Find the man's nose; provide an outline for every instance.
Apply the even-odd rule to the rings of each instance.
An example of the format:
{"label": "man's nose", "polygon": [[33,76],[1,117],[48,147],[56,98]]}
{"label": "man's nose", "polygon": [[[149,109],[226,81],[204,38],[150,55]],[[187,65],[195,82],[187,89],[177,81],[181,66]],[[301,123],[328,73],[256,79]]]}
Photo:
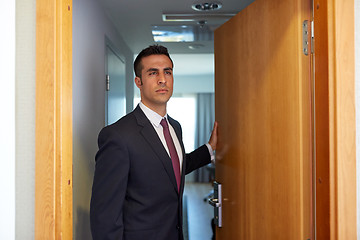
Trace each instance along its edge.
{"label": "man's nose", "polygon": [[159,73],[158,78],[158,84],[165,84],[166,82],[167,81],[164,73]]}

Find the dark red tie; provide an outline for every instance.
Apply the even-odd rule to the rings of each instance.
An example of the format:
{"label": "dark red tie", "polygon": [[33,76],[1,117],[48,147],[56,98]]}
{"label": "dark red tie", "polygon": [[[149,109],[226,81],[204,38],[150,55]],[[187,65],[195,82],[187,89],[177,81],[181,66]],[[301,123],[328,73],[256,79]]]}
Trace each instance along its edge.
{"label": "dark red tie", "polygon": [[167,122],[165,118],[163,118],[160,123],[161,124],[163,128],[163,132],[169,151],[172,162],[172,164],[176,179],[177,183],[178,191],[180,188],[180,166],[179,159],[174,143],[169,131],[169,127]]}

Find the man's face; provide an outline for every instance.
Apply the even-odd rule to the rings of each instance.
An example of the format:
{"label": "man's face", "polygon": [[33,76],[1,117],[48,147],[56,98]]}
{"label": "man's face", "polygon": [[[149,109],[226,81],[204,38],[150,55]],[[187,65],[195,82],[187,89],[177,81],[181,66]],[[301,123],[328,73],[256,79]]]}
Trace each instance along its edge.
{"label": "man's face", "polygon": [[172,95],[173,89],[173,74],[172,63],[170,59],[165,55],[151,55],[146,57],[142,58],[141,63],[142,67],[141,74],[141,78],[137,77],[135,78],[135,82],[141,93],[141,99],[144,104],[151,109],[154,110],[158,109],[160,107],[164,107]]}

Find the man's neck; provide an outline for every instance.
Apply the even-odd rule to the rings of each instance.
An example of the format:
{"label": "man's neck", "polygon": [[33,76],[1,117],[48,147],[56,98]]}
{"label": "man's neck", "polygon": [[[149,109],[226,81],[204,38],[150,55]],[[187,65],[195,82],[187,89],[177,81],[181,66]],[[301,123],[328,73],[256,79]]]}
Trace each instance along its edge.
{"label": "man's neck", "polygon": [[161,105],[161,106],[154,105],[156,106],[150,105],[149,107],[149,104],[145,103],[142,101],[141,101],[146,107],[155,112],[161,116],[163,117],[165,116],[167,112],[166,109],[166,105],[164,106]]}

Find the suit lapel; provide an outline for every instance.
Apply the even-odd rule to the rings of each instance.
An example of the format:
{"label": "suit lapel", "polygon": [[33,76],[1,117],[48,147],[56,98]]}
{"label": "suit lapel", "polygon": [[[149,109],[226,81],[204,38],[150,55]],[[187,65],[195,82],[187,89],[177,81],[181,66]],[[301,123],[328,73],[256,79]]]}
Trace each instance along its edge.
{"label": "suit lapel", "polygon": [[137,120],[138,125],[142,126],[141,134],[145,139],[151,147],[158,157],[164,167],[164,168],[168,175],[176,191],[177,191],[177,185],[175,175],[173,169],[171,160],[160,139],[154,128],[151,123],[147,118],[138,105],[134,111],[134,114]]}

